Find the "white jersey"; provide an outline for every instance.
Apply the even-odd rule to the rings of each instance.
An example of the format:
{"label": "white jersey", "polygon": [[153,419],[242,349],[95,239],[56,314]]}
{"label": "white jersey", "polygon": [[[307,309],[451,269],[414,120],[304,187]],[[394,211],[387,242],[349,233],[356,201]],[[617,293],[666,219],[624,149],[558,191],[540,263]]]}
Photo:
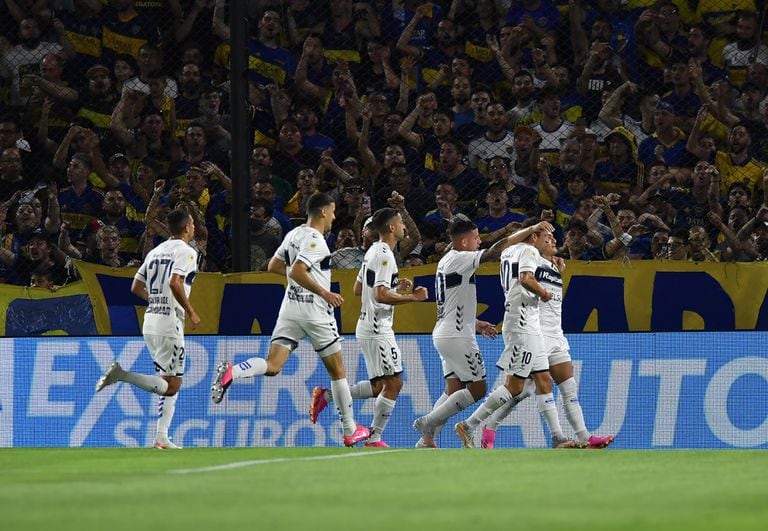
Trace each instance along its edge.
{"label": "white jersey", "polygon": [[362,298],[361,311],[356,330],[356,337],[368,339],[376,338],[386,334],[393,334],[393,324],[394,306],[376,302],[374,295],[377,287],[383,286],[389,289],[396,289],[398,282],[398,269],[394,255],[388,244],[380,241],[373,244],[367,251],[363,260],[363,264],[358,274],[357,281],[362,284]]}
{"label": "white jersey", "polygon": [[333,307],[326,302],[322,297],[301,286],[288,276],[288,272],[291,266],[299,260],[307,266],[309,276],[321,287],[327,290],[331,289],[331,257],[329,249],[323,235],[317,230],[307,225],[302,225],[290,231],[276,251],[274,257],[286,263],[287,287],[279,312],[279,318],[307,321],[328,321],[329,316],[333,316]]}
{"label": "white jersey", "polygon": [[552,131],[545,130],[540,122],[537,123],[531,127],[542,139],[539,145],[539,151],[541,155],[551,163],[555,164],[563,141],[569,138],[574,128],[573,124],[563,119],[558,128]]}
{"label": "white jersey", "polygon": [[540,264],[536,271],[535,276],[536,280],[548,291],[552,293],[552,297],[548,302],[540,301],[539,305],[540,317],[540,324],[543,335],[549,337],[559,337],[563,336],[562,323],[562,303],[563,283],[561,274],[553,263],[542,257]]}
{"label": "white jersey", "polygon": [[508,157],[512,151],[514,138],[512,132],[506,131],[504,137],[498,140],[490,140],[484,135],[471,141],[468,146],[468,152],[469,164],[472,169],[478,169],[482,174],[487,174],[487,164],[490,159],[496,156]]}
{"label": "white jersey", "polygon": [[505,310],[503,326],[503,330],[536,334],[541,332],[539,318],[539,297],[523,287],[520,281],[520,274],[524,272],[535,273],[540,264],[541,258],[539,251],[534,247],[526,243],[519,243],[509,247],[502,252],[500,260],[500,276],[502,288],[505,296]]}
{"label": "white jersey", "polygon": [[475,327],[477,303],[475,273],[480,264],[480,259],[485,251],[464,251],[450,250],[438,263],[435,282],[435,291],[437,303],[437,321],[433,331],[433,337],[474,337],[476,333]]}
{"label": "white jersey", "polygon": [[184,280],[184,289],[188,298],[197,269],[197,252],[185,242],[179,239],[171,239],[162,243],[150,251],[134,277],[145,284],[148,296],[148,307],[144,316],[143,333],[160,336],[182,338],[184,330],[185,312],[183,308],[174,297],[170,287],[170,279],[173,274],[180,275]]}

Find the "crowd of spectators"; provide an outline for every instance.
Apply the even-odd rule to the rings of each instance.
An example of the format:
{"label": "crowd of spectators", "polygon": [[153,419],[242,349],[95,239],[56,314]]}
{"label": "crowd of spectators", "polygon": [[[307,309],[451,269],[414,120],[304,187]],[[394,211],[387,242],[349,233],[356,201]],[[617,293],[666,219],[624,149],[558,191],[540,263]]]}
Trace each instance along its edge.
{"label": "crowd of spectators", "polygon": [[[377,208],[392,205],[406,214],[409,236],[398,251],[404,265],[435,262],[447,245],[446,221],[460,212],[477,223],[485,246],[516,230],[529,217],[548,219],[556,226],[562,257],[581,260],[654,259],[705,261],[751,261],[768,259],[768,52],[764,3],[749,0],[406,0],[249,0],[248,97],[251,129],[249,188],[251,269],[262,271],[285,233],[304,220],[307,198],[319,190],[336,198],[336,221],[328,237],[335,268],[355,268],[374,237],[364,222]],[[0,282],[30,286],[60,285],[75,277],[71,257],[114,267],[135,266],[152,247],[169,236],[163,217],[173,208],[186,208],[194,217],[201,271],[231,270],[231,211],[228,0],[2,0],[0,10]]]}

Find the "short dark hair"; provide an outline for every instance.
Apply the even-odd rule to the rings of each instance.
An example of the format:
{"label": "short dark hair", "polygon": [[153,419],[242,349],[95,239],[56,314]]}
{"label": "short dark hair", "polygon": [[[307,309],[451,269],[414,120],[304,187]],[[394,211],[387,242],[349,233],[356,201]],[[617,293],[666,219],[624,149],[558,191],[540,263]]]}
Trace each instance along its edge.
{"label": "short dark hair", "polygon": [[573,232],[573,231],[581,233],[585,235],[589,233],[589,228],[587,224],[583,220],[576,218],[571,218],[566,228],[565,233]]}
{"label": "short dark hair", "polygon": [[464,215],[460,214],[451,218],[449,222],[447,232],[451,239],[455,238],[458,236],[471,232],[477,228],[477,225]]}
{"label": "short dark hair", "polygon": [[322,209],[334,204],[333,198],[327,194],[318,192],[309,197],[307,203],[306,210],[308,217],[317,217],[321,215]]}
{"label": "short dark hair", "polygon": [[398,210],[388,207],[377,210],[373,215],[373,219],[372,224],[376,231],[380,234],[388,231],[388,226],[392,219],[399,214]]}
{"label": "short dark hair", "polygon": [[182,209],[176,209],[167,214],[166,220],[169,230],[173,236],[179,236],[184,232],[185,228],[192,218],[189,213]]}

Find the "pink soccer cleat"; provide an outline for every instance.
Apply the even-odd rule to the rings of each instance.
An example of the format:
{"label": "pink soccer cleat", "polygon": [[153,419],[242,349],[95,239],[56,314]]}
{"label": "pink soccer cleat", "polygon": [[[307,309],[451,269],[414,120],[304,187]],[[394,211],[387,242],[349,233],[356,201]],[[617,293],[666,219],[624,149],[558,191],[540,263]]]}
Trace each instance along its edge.
{"label": "pink soccer cleat", "polygon": [[313,389],[312,401],[311,401],[309,413],[311,422],[315,424],[319,415],[328,405],[325,395],[327,389],[318,386]]}
{"label": "pink soccer cleat", "polygon": [[370,448],[389,448],[388,444],[381,440],[373,442],[366,442],[364,446]]}
{"label": "pink soccer cleat", "polygon": [[614,435],[601,436],[593,435],[588,438],[586,449],[601,449],[605,448],[609,445],[614,441],[615,437]]}
{"label": "pink soccer cleat", "polygon": [[357,443],[365,440],[370,437],[370,433],[369,429],[359,425],[357,425],[355,430],[352,435],[344,435],[343,442],[346,447],[352,447]]}
{"label": "pink soccer cleat", "polygon": [[496,431],[483,427],[482,430],[481,447],[487,449],[492,449],[495,447],[495,443]]}
{"label": "pink soccer cleat", "polygon": [[227,362],[222,362],[217,367],[216,377],[211,389],[211,398],[213,402],[217,404],[221,402],[228,387],[231,386],[233,380],[232,375],[232,364]]}

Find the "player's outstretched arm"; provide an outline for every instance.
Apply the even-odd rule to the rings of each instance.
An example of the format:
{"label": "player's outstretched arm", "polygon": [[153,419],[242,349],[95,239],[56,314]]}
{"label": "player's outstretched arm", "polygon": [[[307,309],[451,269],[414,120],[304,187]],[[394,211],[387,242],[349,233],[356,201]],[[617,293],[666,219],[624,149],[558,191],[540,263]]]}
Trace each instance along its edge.
{"label": "player's outstretched arm", "polygon": [[428,290],[424,287],[418,287],[414,289],[413,293],[401,294],[385,286],[376,286],[374,293],[374,297],[377,303],[383,304],[396,305],[404,304],[412,302],[418,302],[426,300],[428,297]]}
{"label": "player's outstretched arm", "polygon": [[344,301],[341,295],[337,294],[325,289],[316,282],[309,274],[308,266],[303,262],[299,260],[294,263],[288,271],[288,277],[304,288],[320,296],[329,304],[334,307],[339,307]]}
{"label": "player's outstretched arm", "polygon": [[509,246],[525,241],[532,233],[541,231],[554,232],[554,228],[548,221],[543,221],[534,225],[517,231],[507,237],[500,240],[495,243],[483,253],[480,262],[486,262],[498,260],[502,252]]}

